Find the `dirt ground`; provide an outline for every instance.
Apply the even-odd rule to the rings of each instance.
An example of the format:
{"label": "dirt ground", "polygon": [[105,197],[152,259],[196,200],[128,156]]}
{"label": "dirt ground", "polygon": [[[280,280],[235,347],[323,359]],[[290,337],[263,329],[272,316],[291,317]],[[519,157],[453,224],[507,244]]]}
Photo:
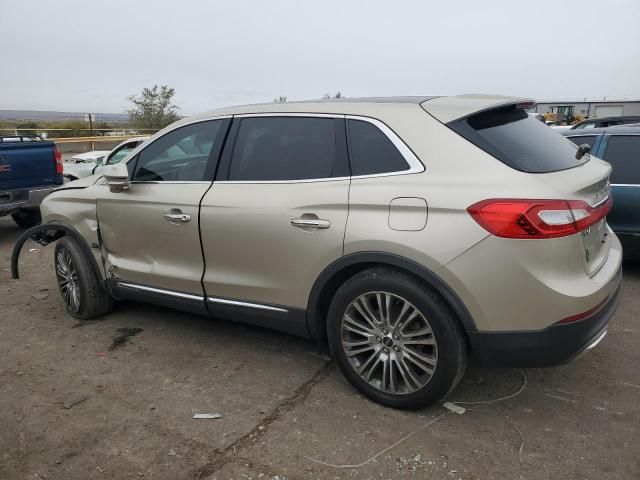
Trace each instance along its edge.
{"label": "dirt ground", "polygon": [[[568,366],[526,371],[527,384],[521,394],[500,402],[470,406],[473,411],[441,416],[446,410],[439,406],[416,412],[396,411],[379,406],[358,395],[313,343],[268,330],[204,318],[144,304],[122,303],[108,318],[81,323],[64,313],[52,270],[53,248],[29,243],[22,254],[21,281],[10,280],[9,259],[13,242],[20,232],[8,218],[0,219],[0,480],[23,479],[360,479],[640,479],[640,326],[640,265],[625,264],[623,300],[602,344]],[[472,401],[496,399],[518,391],[524,378],[515,370],[489,370],[472,367],[449,400]],[[418,432],[359,468],[335,468],[308,459],[312,458],[331,464],[360,464],[420,428]],[[192,419],[194,413],[220,413],[219,419]]]}

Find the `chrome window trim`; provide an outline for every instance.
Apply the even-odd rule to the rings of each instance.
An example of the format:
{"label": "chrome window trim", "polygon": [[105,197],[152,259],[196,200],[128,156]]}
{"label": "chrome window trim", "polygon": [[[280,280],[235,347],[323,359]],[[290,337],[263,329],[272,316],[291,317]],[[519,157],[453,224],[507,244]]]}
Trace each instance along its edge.
{"label": "chrome window trim", "polygon": [[206,181],[143,181],[137,180],[139,181],[130,181],[130,184],[159,184],[163,185],[170,184],[207,184],[207,185],[211,184],[212,180]]}
{"label": "chrome window trim", "polygon": [[388,172],[378,174],[360,175],[337,177],[325,177],[310,179],[282,180],[245,180],[241,181],[235,180],[216,180],[215,183],[236,184],[285,184],[338,181],[358,179],[363,179],[412,174],[421,173],[425,171],[425,167],[418,158],[408,146],[392,129],[379,119],[359,115],[320,113],[306,113],[302,112],[288,113],[268,112],[270,113],[248,113],[235,115],[234,118],[284,117],[328,118],[365,121],[377,127],[393,144],[398,150],[409,166],[407,170]]}
{"label": "chrome window trim", "polygon": [[611,187],[636,187],[640,186],[640,184],[621,184],[615,183],[617,184],[611,184]]}
{"label": "chrome window trim", "polygon": [[237,306],[249,308],[266,310],[284,313],[288,313],[287,309],[261,304],[257,304],[253,303],[234,300],[225,299],[216,297],[206,297],[209,302],[221,304],[226,305]]}
{"label": "chrome window trim", "polygon": [[425,167],[419,159],[403,140],[388,126],[383,122],[377,119],[369,117],[353,115],[346,115],[346,119],[365,121],[379,128],[395,146],[407,162],[410,168],[407,170],[366,175],[358,175],[350,177],[353,179],[383,177],[393,175],[404,175],[417,173],[421,173],[425,171]]}
{"label": "chrome window trim", "polygon": [[137,284],[117,281],[117,285],[126,288],[151,292],[175,297],[188,299],[190,300],[203,301],[205,297],[197,295],[190,294],[163,289]]}

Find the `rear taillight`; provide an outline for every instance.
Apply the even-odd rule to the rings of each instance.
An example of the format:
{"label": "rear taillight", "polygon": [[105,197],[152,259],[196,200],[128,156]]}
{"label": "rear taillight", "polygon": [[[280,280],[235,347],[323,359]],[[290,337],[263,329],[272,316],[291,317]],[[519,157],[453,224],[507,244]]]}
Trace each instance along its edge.
{"label": "rear taillight", "polygon": [[54,145],[54,156],[56,164],[56,174],[58,175],[62,175],[64,167],[63,166],[63,162],[61,153],[57,145]]}
{"label": "rear taillight", "polygon": [[610,196],[606,201],[597,206],[593,207],[581,200],[536,200],[514,199],[495,199],[485,200],[468,207],[467,211],[477,223],[494,235],[505,238],[527,239],[553,238],[571,235],[581,231],[596,223],[606,216],[611,209],[612,201]]}

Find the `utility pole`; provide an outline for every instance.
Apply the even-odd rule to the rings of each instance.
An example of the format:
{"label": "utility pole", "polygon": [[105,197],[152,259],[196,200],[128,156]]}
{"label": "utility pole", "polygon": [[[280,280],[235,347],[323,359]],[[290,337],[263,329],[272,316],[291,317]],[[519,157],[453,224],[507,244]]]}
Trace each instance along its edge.
{"label": "utility pole", "polygon": [[[88,114],[85,114],[85,118],[89,123],[90,137],[93,137],[93,121],[95,118],[95,114],[90,113],[86,113]],[[95,150],[93,140],[91,140],[90,143],[90,147],[92,151]]]}

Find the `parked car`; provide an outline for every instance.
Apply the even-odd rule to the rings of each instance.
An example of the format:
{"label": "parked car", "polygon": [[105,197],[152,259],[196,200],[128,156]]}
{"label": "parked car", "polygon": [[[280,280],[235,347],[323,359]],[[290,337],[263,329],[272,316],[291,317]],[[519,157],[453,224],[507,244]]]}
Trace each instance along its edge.
{"label": "parked car", "polygon": [[614,203],[612,211],[608,216],[608,220],[613,230],[618,236],[622,244],[625,257],[632,258],[640,258],[640,126],[628,126],[623,125],[607,128],[563,132],[564,135],[577,145],[586,144],[590,146],[592,154],[606,161],[612,165],[611,184]]}
{"label": "parked car", "polygon": [[62,158],[60,152],[54,143],[50,141],[45,141],[37,135],[2,135],[0,139],[0,216],[10,214],[15,222],[22,228],[28,228],[40,223],[41,219],[39,208],[40,203],[45,196],[62,183]]}
{"label": "parked car", "polygon": [[119,144],[112,151],[96,151],[79,154],[71,158],[71,162],[64,162],[64,176],[66,181],[72,181],[92,175],[101,168],[105,164],[114,164],[122,160],[131,151],[149,137],[137,137],[128,139]]}
{"label": "parked car", "polygon": [[590,118],[579,122],[570,127],[573,130],[586,129],[599,128],[603,128],[618,125],[628,124],[640,122],[640,116],[618,116],[614,117]]}
{"label": "parked car", "polygon": [[536,367],[565,363],[602,340],[617,304],[621,273],[621,246],[604,219],[610,208],[609,183],[610,165],[586,154],[525,112],[532,101],[518,98],[465,95],[454,97],[427,97],[356,99],[246,106],[219,110],[178,121],[133,150],[124,161],[104,168],[102,177],[88,177],[50,195],[41,206],[46,224],[31,230],[18,240],[12,260],[12,275],[18,276],[17,261],[22,242],[32,236],[44,244],[57,238],[54,260],[60,290],[68,313],[83,320],[109,314],[116,299],[137,299],[205,315],[253,323],[326,342],[347,379],[362,393],[384,405],[413,409],[435,402],[451,391],[462,377],[468,361],[488,365]]}

